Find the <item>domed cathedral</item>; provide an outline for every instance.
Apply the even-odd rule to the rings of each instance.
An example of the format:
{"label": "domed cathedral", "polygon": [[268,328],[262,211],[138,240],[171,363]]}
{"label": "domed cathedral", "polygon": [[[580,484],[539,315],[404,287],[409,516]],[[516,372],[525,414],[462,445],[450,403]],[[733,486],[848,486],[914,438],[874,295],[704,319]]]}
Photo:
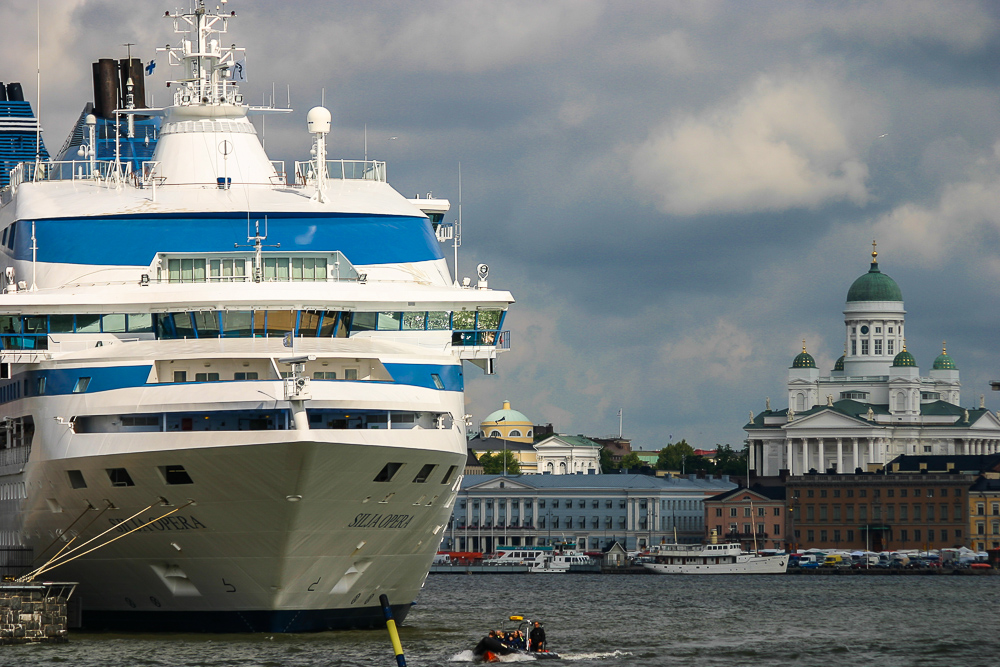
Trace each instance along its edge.
{"label": "domed cathedral", "polygon": [[966,455],[1000,453],[1000,417],[986,410],[981,397],[978,410],[961,408],[959,370],[943,345],[927,376],[922,376],[915,357],[906,348],[904,303],[899,285],[879,268],[877,248],[874,241],[869,271],[855,280],[848,290],[844,315],[844,352],[828,374],[821,374],[805,343],[788,370],[788,409],[772,411],[767,400],[765,410],[746,424],[752,467],[758,475],[772,476],[784,469],[797,476],[813,470],[850,472],[875,469],[899,455]]}

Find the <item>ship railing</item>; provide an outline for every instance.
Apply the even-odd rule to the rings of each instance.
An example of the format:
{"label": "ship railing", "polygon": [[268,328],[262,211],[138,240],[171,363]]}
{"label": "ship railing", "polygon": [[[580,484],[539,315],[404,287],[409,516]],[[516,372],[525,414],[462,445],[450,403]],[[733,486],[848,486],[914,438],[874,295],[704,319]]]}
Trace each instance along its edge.
{"label": "ship railing", "polygon": [[86,160],[73,160],[75,161],[25,162],[19,163],[10,173],[10,184],[15,191],[20,184],[27,182],[89,180],[112,181],[125,182],[131,175],[131,163],[127,161],[118,162],[103,160],[90,161]]}
{"label": "ship railing", "polygon": [[494,347],[498,349],[506,350],[510,349],[510,331],[488,330],[456,330],[452,331],[452,345],[455,347]]}
{"label": "ship railing", "polygon": [[0,363],[9,364],[33,364],[50,359],[53,353],[49,350],[32,350],[4,349],[0,351]]}
{"label": "ship railing", "polygon": [[[378,161],[358,160],[327,160],[325,164],[326,170],[326,178],[334,180],[372,180],[386,183],[386,163]],[[316,182],[317,169],[315,161],[295,161],[295,185],[301,187]]]}
{"label": "ship railing", "polygon": [[272,185],[280,186],[287,185],[287,175],[285,171],[285,161],[271,160],[270,162],[277,175],[271,177]]}

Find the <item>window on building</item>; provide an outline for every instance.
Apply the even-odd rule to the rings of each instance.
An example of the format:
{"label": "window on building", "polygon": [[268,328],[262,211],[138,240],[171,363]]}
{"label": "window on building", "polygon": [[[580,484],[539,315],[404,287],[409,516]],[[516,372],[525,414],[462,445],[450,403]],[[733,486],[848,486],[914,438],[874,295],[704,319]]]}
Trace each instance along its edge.
{"label": "window on building", "polygon": [[781,515],[781,511],[779,507],[774,507],[773,510],[773,515],[775,516],[779,516]]}
{"label": "window on building", "polygon": [[914,529],[914,541],[919,542],[920,542],[922,538],[921,535],[921,530],[919,529]]}
{"label": "window on building", "polygon": [[815,521],[815,505],[806,505],[806,521]]}
{"label": "window on building", "polygon": [[834,530],[833,533],[833,539],[836,545],[841,541],[841,531],[839,530]]}
{"label": "window on building", "polygon": [[828,518],[828,506],[824,504],[819,506],[819,517],[820,521],[826,521]]}
{"label": "window on building", "polygon": [[913,513],[912,511],[914,521],[921,521],[921,506],[918,504],[914,504],[912,507]]}
{"label": "window on building", "polygon": [[845,520],[850,522],[854,520],[854,505],[845,505]]}
{"label": "window on building", "polygon": [[766,516],[766,508],[760,506],[757,510],[757,516],[762,517]]}
{"label": "window on building", "polygon": [[854,490],[852,489],[848,489],[846,495],[849,499],[850,498],[854,497]]}
{"label": "window on building", "polygon": [[908,505],[902,504],[899,507],[899,521],[908,521]]}
{"label": "window on building", "polygon": [[904,488],[900,490],[900,497],[902,498],[906,498],[908,493],[908,490]]}
{"label": "window on building", "polygon": [[807,530],[807,539],[809,543],[811,543],[815,542],[815,534],[814,530]]}
{"label": "window on building", "polygon": [[841,521],[841,505],[834,505],[832,508],[832,517],[833,521]]}
{"label": "window on building", "polygon": [[743,510],[743,516],[746,517],[750,517],[751,515],[751,508],[749,507],[744,507]]}
{"label": "window on building", "polygon": [[808,489],[807,492],[807,498],[813,498],[814,496],[814,490],[812,489]]}
{"label": "window on building", "polygon": [[773,534],[774,536],[778,536],[781,534],[780,530],[780,524],[773,524]]}
{"label": "window on building", "polygon": [[719,508],[715,508],[715,516],[717,517],[721,517],[723,514],[722,509],[720,506]]}
{"label": "window on building", "polygon": [[854,540],[854,532],[852,529],[848,529],[846,535],[846,539],[848,543],[853,542]]}
{"label": "window on building", "polygon": [[908,530],[906,529],[901,529],[899,535],[900,535],[900,539],[903,543],[908,541]]}
{"label": "window on building", "polygon": [[869,355],[869,342],[866,338],[861,341],[861,355]]}
{"label": "window on building", "polygon": [[737,515],[737,508],[735,507],[731,507],[730,510],[729,516],[732,517],[736,517]]}
{"label": "window on building", "polygon": [[874,342],[874,355],[882,355],[882,340],[877,338]]}

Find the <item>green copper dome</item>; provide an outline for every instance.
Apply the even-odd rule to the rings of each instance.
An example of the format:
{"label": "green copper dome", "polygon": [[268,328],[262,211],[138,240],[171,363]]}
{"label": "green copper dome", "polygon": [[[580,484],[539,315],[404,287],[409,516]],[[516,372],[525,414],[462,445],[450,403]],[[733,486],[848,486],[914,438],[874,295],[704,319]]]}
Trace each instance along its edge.
{"label": "green copper dome", "polygon": [[945,345],[943,345],[941,354],[934,360],[932,368],[935,370],[958,370],[957,367],[951,357],[947,354]]}
{"label": "green copper dome", "polygon": [[917,365],[913,356],[906,350],[904,345],[903,350],[895,356],[892,367],[916,367]]}
{"label": "green copper dome", "polygon": [[877,251],[873,250],[872,255],[872,262],[868,272],[855,280],[849,289],[846,302],[883,301],[903,301],[900,288],[892,278],[880,272],[877,262]]}
{"label": "green copper dome", "polygon": [[844,360],[845,358],[843,354],[835,363],[833,371],[844,371]]}
{"label": "green copper dome", "polygon": [[809,354],[807,353],[805,345],[803,340],[803,348],[801,353],[794,358],[792,368],[817,368],[814,358]]}

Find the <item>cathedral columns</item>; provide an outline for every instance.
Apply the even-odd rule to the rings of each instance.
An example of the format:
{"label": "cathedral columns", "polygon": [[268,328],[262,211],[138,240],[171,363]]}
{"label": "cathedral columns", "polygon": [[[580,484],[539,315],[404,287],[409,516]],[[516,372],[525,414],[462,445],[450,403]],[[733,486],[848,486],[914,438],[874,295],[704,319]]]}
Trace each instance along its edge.
{"label": "cathedral columns", "polygon": [[859,438],[855,437],[850,438],[852,442],[853,460],[853,467],[852,472],[857,469],[860,465],[859,446]]}
{"label": "cathedral columns", "polygon": [[820,437],[818,440],[818,454],[819,464],[817,469],[822,473],[826,471],[826,467],[824,445],[824,438]]}
{"label": "cathedral columns", "polygon": [[843,473],[843,445],[842,438],[838,437],[836,440],[837,451],[836,464],[838,473]]}
{"label": "cathedral columns", "polygon": [[809,457],[808,448],[809,438],[802,438],[802,475],[806,474],[809,470]]}
{"label": "cathedral columns", "polygon": [[790,475],[794,474],[793,455],[793,449],[792,438],[786,438],[785,442],[786,446],[786,454],[785,458],[788,470]]}

